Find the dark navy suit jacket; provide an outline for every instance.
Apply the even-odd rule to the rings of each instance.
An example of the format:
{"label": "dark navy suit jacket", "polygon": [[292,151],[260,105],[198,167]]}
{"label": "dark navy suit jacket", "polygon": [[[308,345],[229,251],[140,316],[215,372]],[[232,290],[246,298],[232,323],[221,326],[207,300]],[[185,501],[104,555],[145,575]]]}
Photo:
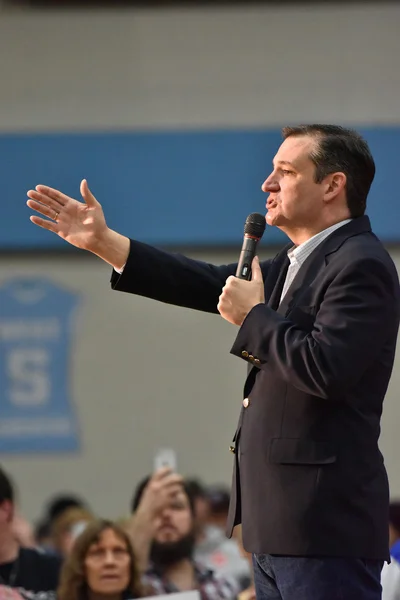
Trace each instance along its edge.
{"label": "dark navy suit jacket", "polygon": [[[266,303],[255,306],[240,327],[231,352],[250,365],[243,396],[248,399],[242,409],[234,441],[235,451],[231,500],[227,531],[229,536],[235,524],[242,523],[244,547],[250,552],[297,556],[333,556],[388,560],[388,517],[389,489],[383,458],[378,446],[382,405],[392,371],[399,323],[399,281],[393,261],[371,230],[369,219],[365,216],[354,219],[335,231],[314,250],[301,267],[283,300],[279,303],[288,265],[287,246],[274,259],[262,263]],[[235,274],[236,265],[216,266],[159,250],[132,240],[130,254],[122,275],[113,272],[111,282],[114,289],[150,297],[160,301],[217,314],[218,298],[228,276]]]}

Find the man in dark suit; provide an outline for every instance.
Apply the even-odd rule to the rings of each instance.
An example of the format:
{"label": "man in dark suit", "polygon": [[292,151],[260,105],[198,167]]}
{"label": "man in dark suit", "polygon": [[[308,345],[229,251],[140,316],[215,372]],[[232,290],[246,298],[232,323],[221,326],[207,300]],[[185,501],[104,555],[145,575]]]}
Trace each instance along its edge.
{"label": "man in dark suit", "polygon": [[113,266],[112,288],[199,310],[218,313],[240,328],[231,352],[249,364],[241,414],[232,447],[235,454],[231,503],[227,529],[229,536],[235,524],[242,523],[244,547],[253,554],[257,597],[272,600],[377,600],[381,597],[380,574],[383,562],[388,558],[388,481],[378,444],[382,406],[392,370],[399,322],[399,282],[394,264],[373,232],[365,212],[367,197],[376,169],[367,144],[357,133],[331,125],[316,125],[283,129],[284,140],[273,161],[273,169],[261,188],[268,194],[266,222],[283,230],[292,242],[272,260],[252,264],[252,281],[235,279],[236,264],[218,267],[177,255],[173,255],[129,239],[107,228],[101,207],[83,180],[81,187],[84,205],[44,185],[30,191],[28,205],[51,220],[31,216],[33,222],[58,234],[72,244],[90,250]]}

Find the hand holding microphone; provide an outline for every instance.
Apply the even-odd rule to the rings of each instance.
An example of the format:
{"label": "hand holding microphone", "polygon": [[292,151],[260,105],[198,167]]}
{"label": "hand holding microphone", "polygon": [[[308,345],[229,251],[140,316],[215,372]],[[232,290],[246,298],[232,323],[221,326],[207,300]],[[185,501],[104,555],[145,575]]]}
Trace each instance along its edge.
{"label": "hand holding microphone", "polygon": [[223,318],[229,322],[236,325],[241,326],[245,318],[252,308],[258,304],[265,302],[264,289],[264,284],[261,270],[258,259],[255,256],[257,244],[261,238],[265,229],[265,218],[261,215],[253,212],[246,220],[243,244],[235,277],[231,276],[228,278],[220,296],[217,308]]}
{"label": "hand holding microphone", "polygon": [[257,245],[261,238],[265,230],[266,224],[265,217],[258,213],[251,213],[246,220],[244,230],[244,238],[236,273],[236,277],[247,280],[251,280],[251,270],[252,262],[256,254]]}

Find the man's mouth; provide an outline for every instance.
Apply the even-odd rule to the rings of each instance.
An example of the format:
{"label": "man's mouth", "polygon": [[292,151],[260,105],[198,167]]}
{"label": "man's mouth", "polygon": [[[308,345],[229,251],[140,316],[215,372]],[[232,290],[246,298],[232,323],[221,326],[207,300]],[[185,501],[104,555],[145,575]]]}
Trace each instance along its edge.
{"label": "man's mouth", "polygon": [[269,210],[276,207],[278,203],[277,199],[274,196],[272,199],[270,195],[267,200],[266,205],[267,210]]}
{"label": "man's mouth", "polygon": [[160,527],[159,531],[162,532],[175,533],[176,531],[174,527],[167,525]]}

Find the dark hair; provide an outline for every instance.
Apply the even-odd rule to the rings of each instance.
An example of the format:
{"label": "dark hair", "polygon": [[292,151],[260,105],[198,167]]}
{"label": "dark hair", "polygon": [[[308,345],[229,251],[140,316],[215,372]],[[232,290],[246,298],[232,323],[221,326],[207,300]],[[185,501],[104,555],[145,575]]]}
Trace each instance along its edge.
{"label": "dark hair", "polygon": [[207,499],[207,493],[206,489],[204,485],[200,480],[195,478],[190,478],[192,479],[187,479],[185,483],[186,483],[187,487],[190,491],[190,493],[194,500],[199,499]]}
{"label": "dark hair", "polygon": [[50,537],[51,533],[51,527],[50,522],[45,520],[42,520],[36,523],[34,532],[36,541],[40,543],[42,539]]}
{"label": "dark hair", "polygon": [[211,513],[215,515],[219,515],[224,514],[229,510],[230,498],[230,490],[224,486],[220,485],[216,485],[208,487],[208,497],[210,508]]}
{"label": "dark hair", "polygon": [[320,183],[328,174],[340,171],[346,175],[346,198],[351,217],[355,218],[363,215],[366,209],[367,197],[375,175],[375,163],[367,143],[359,133],[353,130],[333,125],[325,125],[313,124],[290,127],[283,127],[282,132],[284,139],[293,136],[311,136],[317,139],[317,144],[309,156],[316,166],[315,177],[316,183]]}
{"label": "dark hair", "polygon": [[[131,502],[131,513],[134,513],[137,509],[142,498],[144,492],[152,476],[147,476],[138,484],[134,492]],[[183,490],[186,495],[188,499],[191,512],[194,517],[195,514],[195,509],[194,502],[195,498],[190,486],[188,482],[184,481],[183,486]]]}
{"label": "dark hair", "polygon": [[110,529],[115,533],[117,537],[124,541],[126,545],[131,559],[130,566],[130,580],[126,592],[129,596],[134,598],[141,597],[143,592],[140,582],[140,577],[137,563],[130,540],[126,532],[114,522],[106,520],[97,520],[87,526],[85,530],[79,535],[74,544],[71,553],[65,562],[61,571],[59,588],[57,592],[57,600],[84,600],[88,597],[87,590],[88,590],[85,571],[85,559],[91,545],[99,542],[101,534],[106,530]]}
{"label": "dark hair", "polygon": [[13,485],[11,480],[8,474],[0,467],[0,504],[6,501],[14,502],[15,498],[15,493]]}
{"label": "dark hair", "polygon": [[45,518],[51,521],[55,520],[59,515],[65,511],[70,508],[87,508],[85,502],[80,498],[76,496],[68,494],[60,494],[50,499],[47,505],[46,514]]}

